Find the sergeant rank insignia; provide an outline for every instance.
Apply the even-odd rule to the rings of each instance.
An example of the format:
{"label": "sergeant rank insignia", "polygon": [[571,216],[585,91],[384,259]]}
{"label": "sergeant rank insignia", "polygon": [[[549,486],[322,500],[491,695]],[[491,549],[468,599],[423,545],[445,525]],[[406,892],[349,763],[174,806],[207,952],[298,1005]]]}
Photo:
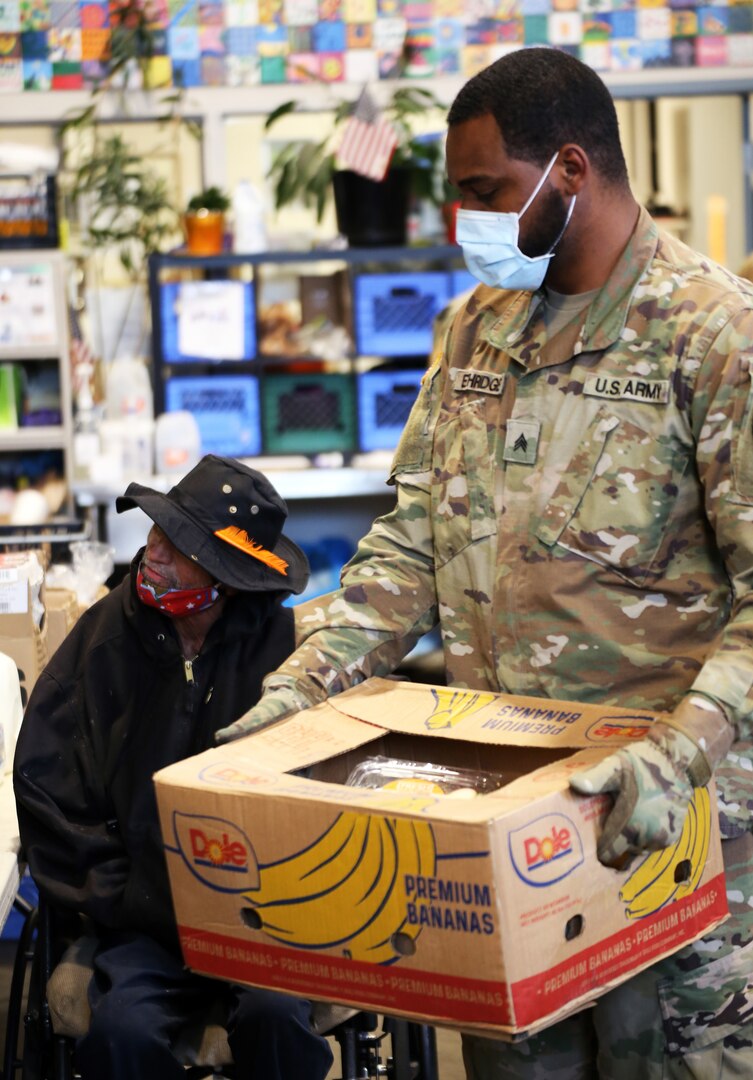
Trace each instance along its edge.
{"label": "sergeant rank insignia", "polygon": [[535,464],[538,447],[540,431],[540,423],[536,421],[515,420],[511,419],[507,423],[507,427],[503,458],[506,462],[531,465]]}

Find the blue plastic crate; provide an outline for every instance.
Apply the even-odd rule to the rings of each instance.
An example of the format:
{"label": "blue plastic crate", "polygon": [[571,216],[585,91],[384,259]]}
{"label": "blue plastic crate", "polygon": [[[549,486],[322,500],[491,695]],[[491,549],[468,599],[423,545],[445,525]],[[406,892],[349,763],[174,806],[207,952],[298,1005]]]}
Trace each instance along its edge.
{"label": "blue plastic crate", "polygon": [[[254,285],[250,282],[209,280],[200,282],[168,282],[160,285],[159,302],[162,353],[164,362],[169,363],[244,360],[254,359],[256,352],[256,339]],[[195,351],[181,346],[180,322],[182,306],[186,301],[190,289],[194,298],[200,297],[208,320],[216,318],[216,332],[210,331],[205,335],[212,340],[212,347]],[[229,312],[227,305],[223,304],[218,286],[229,285],[240,290],[242,298],[242,339],[241,356],[237,351],[232,355],[228,355],[227,343],[237,341],[237,332],[229,332],[227,324]],[[216,311],[213,311],[213,299],[216,300]],[[197,307],[194,302],[194,316]]]}
{"label": "blue plastic crate", "polygon": [[378,369],[359,374],[357,382],[357,398],[359,422],[359,447],[362,452],[394,448],[397,444],[419,391],[421,379],[426,368],[408,370],[384,371]]}
{"label": "blue plastic crate", "polygon": [[447,272],[423,271],[411,273],[393,273],[358,275],[354,283],[354,318],[358,353],[385,356],[427,355],[431,352],[433,321],[449,299],[449,281]]}
{"label": "blue plastic crate", "polygon": [[335,536],[325,536],[315,543],[298,542],[308,559],[311,571],[309,581],[303,593],[289,597],[285,602],[285,606],[295,606],[308,600],[327,593],[339,586],[341,569],[355,552],[355,545],[347,538]]}
{"label": "blue plastic crate", "polygon": [[468,290],[476,287],[480,283],[467,269],[451,270],[450,277],[450,296],[454,297]]}
{"label": "blue plastic crate", "polygon": [[[0,935],[4,940],[18,941],[24,925],[24,916],[14,908],[12,908]],[[34,907],[38,904],[39,899],[37,886],[27,870],[21,879],[18,891],[21,897]]]}
{"label": "blue plastic crate", "polygon": [[201,376],[177,376],[167,380],[165,387],[165,407],[167,412],[186,410],[195,416],[201,436],[203,452],[236,457],[254,457],[261,453],[260,399],[258,378],[250,375],[215,375]]}

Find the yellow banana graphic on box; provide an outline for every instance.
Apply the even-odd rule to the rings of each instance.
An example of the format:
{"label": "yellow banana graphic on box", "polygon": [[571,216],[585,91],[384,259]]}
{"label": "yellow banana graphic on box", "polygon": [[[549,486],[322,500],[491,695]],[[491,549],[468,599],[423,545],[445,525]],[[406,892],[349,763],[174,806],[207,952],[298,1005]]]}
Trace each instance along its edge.
{"label": "yellow banana graphic on box", "polygon": [[700,881],[708,853],[711,831],[711,804],[707,788],[699,787],[694,790],[680,837],[675,844],[650,854],[643,860],[621,888],[620,897],[627,905],[625,914],[632,919],[642,918],[657,911],[671,901],[679,899],[694,891]]}
{"label": "yellow banana graphic on box", "polygon": [[432,731],[455,727],[460,721],[479,711],[494,700],[495,695],[490,692],[475,692],[469,691],[432,688],[431,693],[435,701],[434,709],[425,722],[427,729]]}
{"label": "yellow banana graphic on box", "polygon": [[421,927],[407,922],[406,874],[414,880],[417,875],[434,876],[436,867],[436,848],[430,823],[343,811],[320,837],[306,848],[275,863],[260,867],[260,883],[258,889],[244,897],[253,907],[262,929],[275,940],[298,948],[313,949],[340,948],[345,956],[376,963],[389,963],[411,949]]}

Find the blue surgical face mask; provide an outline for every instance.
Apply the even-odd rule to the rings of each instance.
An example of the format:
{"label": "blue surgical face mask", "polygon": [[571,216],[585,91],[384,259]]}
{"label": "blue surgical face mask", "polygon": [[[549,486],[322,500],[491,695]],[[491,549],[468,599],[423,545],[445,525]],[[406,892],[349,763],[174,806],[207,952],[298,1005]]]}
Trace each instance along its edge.
{"label": "blue surgical face mask", "polygon": [[541,189],[559,155],[557,151],[550,161],[531,195],[519,213],[486,211],[458,210],[456,220],[456,240],[461,245],[465,262],[470,273],[482,283],[496,288],[534,290],[541,286],[554,251],[570,221],[576,200],[573,196],[561,231],[548,253],[534,257],[526,256],[518,246],[520,220]]}

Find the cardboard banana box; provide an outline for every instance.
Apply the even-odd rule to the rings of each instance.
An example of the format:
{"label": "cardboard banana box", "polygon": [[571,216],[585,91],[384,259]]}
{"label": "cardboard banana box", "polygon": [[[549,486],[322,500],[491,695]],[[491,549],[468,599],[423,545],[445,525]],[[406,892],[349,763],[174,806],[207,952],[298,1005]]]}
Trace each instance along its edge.
{"label": "cardboard banana box", "polygon": [[[547,1026],[724,920],[727,910],[714,791],[697,791],[680,842],[619,872],[599,865],[594,848],[608,799],[576,796],[567,787],[571,771],[644,734],[656,714],[374,679],[257,734],[166,768],[155,776],[165,848],[184,955],[190,968],[208,975],[508,1037]],[[502,772],[510,782],[495,792],[461,801],[432,791],[346,787],[343,783],[355,765],[373,755]]]}

